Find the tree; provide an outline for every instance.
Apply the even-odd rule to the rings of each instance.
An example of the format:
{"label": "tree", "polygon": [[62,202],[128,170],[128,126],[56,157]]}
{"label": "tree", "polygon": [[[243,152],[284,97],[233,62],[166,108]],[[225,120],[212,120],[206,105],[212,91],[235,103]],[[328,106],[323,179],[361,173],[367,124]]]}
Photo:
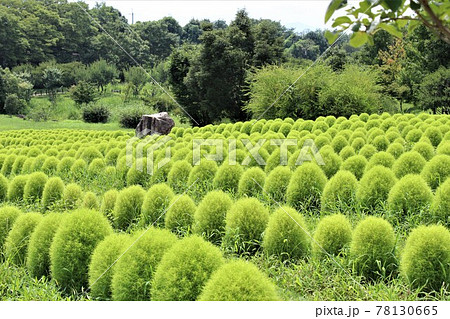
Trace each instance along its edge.
{"label": "tree", "polygon": [[137,96],[147,81],[148,80],[148,76],[146,72],[140,67],[132,67],[128,69],[128,70],[124,72],[125,80],[127,82],[132,85],[133,89],[133,96]]}
{"label": "tree", "polygon": [[103,92],[106,85],[110,83],[116,78],[118,73],[117,69],[114,65],[107,63],[104,59],[92,63],[89,67],[89,78],[90,82],[95,83],[99,89]]}
{"label": "tree", "polygon": [[19,75],[10,71],[9,69],[2,69],[0,66],[0,111],[3,112],[5,111],[5,105],[7,97],[11,95],[15,95],[22,103],[24,105],[30,101],[31,97],[31,92],[33,87],[31,83],[26,79],[26,74]]}
{"label": "tree", "polygon": [[86,105],[94,101],[96,97],[96,93],[94,88],[89,82],[83,81],[79,81],[77,85],[73,86],[70,91],[71,98],[75,101],[76,104],[80,106],[81,105],[86,104]]}
{"label": "tree", "polygon": [[417,101],[418,105],[424,109],[431,109],[435,115],[439,111],[445,114],[450,114],[450,68],[441,67],[435,72],[428,74],[422,81],[416,94]]}
{"label": "tree", "polygon": [[[331,44],[338,37],[340,32],[350,29],[354,32],[350,39],[350,44],[356,47],[361,46],[367,42],[373,44],[373,34],[380,30],[384,30],[395,36],[401,38],[403,35],[402,30],[407,24],[409,33],[420,25],[424,25],[443,40],[450,44],[450,21],[449,17],[450,5],[450,1],[426,0],[364,0],[346,10],[346,15],[338,17],[334,19],[333,27],[339,27],[338,33],[327,32],[326,36]],[[347,0],[331,0],[325,15],[325,23],[329,20],[337,10],[347,8],[349,4]]]}
{"label": "tree", "polygon": [[8,10],[3,11],[3,8],[0,12],[0,26],[1,24],[0,33],[0,66],[7,67],[12,67],[25,60],[25,53],[27,48],[26,43],[23,38],[25,38],[21,31],[19,24],[19,20],[14,14],[10,14]]}
{"label": "tree", "polygon": [[54,103],[56,102],[56,89],[60,87],[62,82],[62,71],[59,69],[55,67],[49,67],[44,70],[43,75],[43,77],[42,75],[44,85],[47,91],[47,93],[51,102]]}
{"label": "tree", "polygon": [[18,115],[23,113],[26,107],[25,102],[21,99],[15,94],[8,94],[6,98],[4,107],[5,113],[11,116],[12,115]]}

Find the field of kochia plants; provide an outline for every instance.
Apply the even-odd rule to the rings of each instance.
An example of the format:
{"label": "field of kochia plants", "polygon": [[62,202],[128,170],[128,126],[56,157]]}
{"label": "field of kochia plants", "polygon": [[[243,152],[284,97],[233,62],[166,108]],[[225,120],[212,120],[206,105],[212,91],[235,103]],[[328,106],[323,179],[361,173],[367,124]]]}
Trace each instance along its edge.
{"label": "field of kochia plants", "polygon": [[[148,158],[133,157],[131,168],[126,144],[134,135],[125,131],[27,130],[0,132],[0,297],[6,300],[42,299],[111,300],[450,300],[450,115],[413,114],[356,114],[349,118],[321,117],[314,121],[285,119],[251,121],[191,128],[174,128],[164,144],[158,143],[163,137],[146,137],[143,153],[153,150],[153,174],[147,174]],[[200,145],[201,159],[196,161],[194,144],[199,140],[223,140],[224,157],[215,161],[204,158],[218,153],[217,146]],[[305,141],[313,141],[319,152],[305,154]],[[283,164],[283,148],[272,140],[286,141],[287,159]],[[309,159],[298,165],[299,154]],[[316,163],[318,153],[323,162]]]}

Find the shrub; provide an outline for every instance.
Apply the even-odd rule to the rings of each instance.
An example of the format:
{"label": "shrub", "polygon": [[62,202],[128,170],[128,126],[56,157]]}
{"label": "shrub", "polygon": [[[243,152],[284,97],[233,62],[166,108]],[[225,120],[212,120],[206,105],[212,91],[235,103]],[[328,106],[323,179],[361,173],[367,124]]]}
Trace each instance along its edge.
{"label": "shrub", "polygon": [[55,173],[56,173],[59,162],[59,161],[56,157],[52,156],[46,159],[40,169],[41,170],[46,174],[48,175],[52,175]]}
{"label": "shrub", "polygon": [[167,210],[165,218],[165,227],[175,233],[181,235],[187,234],[191,231],[194,220],[194,215],[196,210],[196,206],[192,199],[187,195],[182,195],[175,198],[173,198]]}
{"label": "shrub", "polygon": [[14,93],[12,94],[8,94],[6,97],[4,104],[4,112],[9,115],[16,115],[23,114],[26,109],[26,105],[25,101],[17,96],[18,95]]}
{"label": "shrub", "polygon": [[5,201],[7,198],[8,186],[8,182],[7,178],[0,174],[0,203]]}
{"label": "shrub", "polygon": [[442,221],[448,225],[450,225],[450,179],[448,179],[437,188],[431,207],[431,210],[438,220]]}
{"label": "shrub", "polygon": [[432,192],[426,183],[421,177],[420,175],[406,175],[397,182],[392,188],[389,194],[388,201],[389,208],[393,211],[404,214],[419,212],[423,209],[430,205],[433,198]]}
{"label": "shrub", "polygon": [[113,212],[115,205],[119,192],[115,189],[111,189],[104,193],[100,209],[100,212],[104,214],[112,223],[113,220]]}
{"label": "shrub", "polygon": [[94,210],[98,210],[99,208],[97,197],[93,192],[87,192],[84,196],[83,200],[83,204],[82,207],[88,209]]}
{"label": "shrub", "polygon": [[166,252],[156,270],[151,290],[151,296],[152,300],[167,301],[195,301],[213,272],[220,268],[224,262],[220,249],[205,241],[200,237],[194,235],[183,239],[175,244]]}
{"label": "shrub", "polygon": [[354,148],[351,146],[346,146],[339,152],[339,156],[340,156],[342,160],[345,160],[350,157],[356,155]]}
{"label": "shrub", "polygon": [[174,163],[170,170],[167,178],[168,184],[171,188],[175,190],[180,191],[184,190],[188,182],[190,172],[192,168],[191,164],[185,160],[181,160]]}
{"label": "shrub", "polygon": [[15,154],[12,154],[7,156],[3,163],[3,165],[0,173],[5,176],[9,176],[11,172],[12,167],[17,157]]}
{"label": "shrub", "polygon": [[238,193],[239,182],[242,175],[244,171],[241,165],[235,164],[231,164],[224,162],[218,169],[214,178],[213,182],[214,188],[219,189],[223,191],[234,193]]}
{"label": "shrub", "polygon": [[389,140],[383,135],[379,135],[374,138],[372,142],[372,145],[374,145],[378,151],[385,151],[389,145]]}
{"label": "shrub", "polygon": [[450,233],[444,226],[438,225],[433,225],[429,226],[420,226],[412,231],[408,237],[405,247],[402,254],[400,265],[400,270],[403,275],[411,285],[415,289],[419,288],[424,291],[440,291],[442,287],[448,286],[450,279]]}
{"label": "shrub", "polygon": [[259,270],[256,266],[248,262],[241,260],[236,260],[228,263],[223,266],[211,276],[210,280],[206,284],[201,294],[198,299],[202,301],[269,301],[280,300],[277,295],[275,286],[264,273]]}
{"label": "shrub", "polygon": [[58,164],[56,172],[61,177],[66,176],[70,173],[72,165],[74,164],[75,160],[73,157],[63,157]]}
{"label": "shrub", "polygon": [[48,176],[41,172],[36,172],[29,175],[29,176],[25,186],[24,191],[23,197],[26,203],[32,203],[41,199],[44,189],[46,182],[47,184]]}
{"label": "shrub", "polygon": [[327,216],[321,219],[318,224],[315,233],[314,233],[313,250],[314,255],[321,256],[328,254],[337,256],[343,254],[346,247],[350,244],[352,237],[352,231],[351,224],[345,216],[340,214],[334,214],[336,215]]}
{"label": "shrub", "polygon": [[119,115],[119,123],[121,127],[126,128],[135,129],[144,114],[148,114],[149,110],[145,108],[141,107],[127,107],[129,108],[124,108],[122,112]]}
{"label": "shrub", "polygon": [[195,183],[198,185],[202,184],[206,185],[212,185],[213,180],[215,175],[218,168],[216,162],[208,160],[203,159],[199,165],[194,166],[190,172],[188,180],[188,184],[191,185]]}
{"label": "shrub", "polygon": [[39,279],[43,276],[49,277],[50,273],[50,247],[57,230],[66,215],[58,213],[48,213],[36,227],[30,238],[29,242],[26,265],[30,275]]}
{"label": "shrub", "polygon": [[166,184],[162,183],[153,185],[147,192],[143,202],[139,224],[140,226],[145,227],[149,225],[158,226],[163,226],[165,218],[165,213],[168,208],[171,201],[175,195],[171,188]]}
{"label": "shrub", "polygon": [[108,108],[104,105],[90,105],[92,106],[85,107],[82,112],[82,117],[84,122],[89,123],[107,123],[111,114]]}
{"label": "shrub", "polygon": [[80,158],[86,162],[88,164],[90,164],[94,159],[99,158],[103,158],[103,156],[101,152],[94,147],[88,147],[83,150],[83,151]]}
{"label": "shrub", "polygon": [[382,205],[387,200],[389,193],[391,189],[397,181],[395,176],[393,172],[389,169],[385,167],[381,166],[376,166],[371,169],[365,173],[361,180],[356,193],[356,198],[358,202],[366,208],[374,208],[377,206]]}
{"label": "shrub", "polygon": [[255,198],[243,198],[233,204],[227,214],[226,219],[225,235],[223,242],[225,247],[237,253],[253,253],[259,249],[262,240],[262,236],[268,222],[269,216],[268,210]]}
{"label": "shrub", "polygon": [[283,166],[279,166],[270,172],[266,179],[264,186],[264,192],[267,197],[271,200],[278,202],[284,203],[286,200],[286,193],[292,173],[288,167]]}
{"label": "shrub", "polygon": [[410,151],[402,154],[395,162],[392,169],[398,179],[408,174],[420,174],[426,163],[426,160],[419,153],[414,151]]}
{"label": "shrub", "polygon": [[221,191],[211,191],[202,200],[195,211],[194,218],[194,225],[193,229],[195,233],[201,235],[210,242],[219,244],[225,231],[225,221],[227,212],[232,205],[232,200],[229,195]]}
{"label": "shrub", "polygon": [[431,188],[434,190],[450,176],[450,155],[437,155],[430,160],[424,167],[422,172],[422,176]]}
{"label": "shrub", "polygon": [[27,156],[21,155],[19,156],[18,156],[14,162],[12,167],[11,170],[10,175],[17,175],[21,172],[22,168],[23,165],[27,158]]}
{"label": "shrub", "polygon": [[416,143],[412,149],[412,150],[417,152],[422,155],[425,160],[428,161],[434,156],[434,149],[432,145],[426,142],[420,142]]}
{"label": "shrub", "polygon": [[377,150],[373,145],[369,144],[365,144],[360,150],[358,154],[364,156],[368,161],[376,152],[377,154]]}
{"label": "shrub", "polygon": [[69,184],[65,187],[63,197],[64,205],[66,209],[74,209],[81,205],[80,204],[83,194],[82,188],[78,185],[74,183],[70,183],[72,184]]}
{"label": "shrub", "polygon": [[246,170],[242,175],[239,182],[238,190],[239,196],[257,197],[262,194],[265,181],[266,175],[263,170],[259,167],[251,167]]}
{"label": "shrub", "polygon": [[163,256],[177,241],[176,236],[171,233],[167,230],[159,229],[151,227],[147,230],[136,234],[133,237],[134,243],[122,257],[117,262],[114,270],[111,284],[113,300],[117,301],[124,300],[130,301],[145,300],[149,301],[152,281],[155,271]]}
{"label": "shrub", "polygon": [[324,148],[320,152],[324,162],[324,165],[320,165],[321,168],[324,172],[327,178],[330,178],[339,170],[342,163],[342,160],[339,155],[338,155],[334,152],[332,150],[328,150]]}
{"label": "shrub", "polygon": [[58,177],[51,177],[53,178],[49,178],[44,188],[42,198],[42,204],[45,209],[47,209],[63,198],[64,188],[64,184],[62,180]]}
{"label": "shrub", "polygon": [[394,271],[396,266],[395,249],[396,240],[393,228],[387,221],[381,218],[370,216],[359,222],[354,231],[352,241],[350,247],[350,255],[353,262],[354,270],[359,274],[371,279],[381,276],[381,277],[388,276]]}
{"label": "shrub", "polygon": [[141,210],[145,194],[145,192],[141,186],[131,186],[120,191],[117,197],[113,212],[114,224],[115,228],[119,230],[126,230],[135,223],[141,214]]}
{"label": "shrub", "polygon": [[287,189],[287,203],[291,206],[297,209],[304,207],[317,207],[320,200],[320,196],[327,181],[326,177],[322,170],[316,164],[310,163],[304,163],[294,171]]}
{"label": "shrub", "polygon": [[5,241],[4,248],[5,253],[5,257],[13,264],[21,266],[25,264],[28,249],[28,245],[30,237],[32,233],[35,228],[43,218],[41,214],[37,213],[27,213],[18,216],[11,229]]}
{"label": "shrub", "polygon": [[364,156],[360,155],[357,155],[350,157],[344,161],[341,167],[342,170],[346,170],[349,171],[359,180],[361,179],[364,173],[367,164],[367,160]]}
{"label": "shrub", "polygon": [[4,206],[0,208],[0,259],[1,259],[3,251],[5,241],[14,223],[19,216],[20,216],[21,212],[18,208],[11,206]]}
{"label": "shrub", "polygon": [[377,153],[372,156],[368,163],[366,167],[366,170],[370,170],[373,166],[381,165],[388,168],[391,168],[395,161],[395,160],[394,156],[386,152],[382,151]]}
{"label": "shrub", "polygon": [[111,286],[112,277],[116,267],[116,262],[125,249],[128,248],[131,243],[131,238],[125,234],[111,234],[102,240],[96,247],[92,255],[89,267],[89,279],[90,295],[93,300],[111,300],[112,295]]}
{"label": "shrub", "polygon": [[80,209],[68,215],[56,232],[55,236],[50,248],[51,272],[52,277],[61,287],[65,291],[69,293],[72,289],[79,292],[84,288],[88,288],[88,271],[92,253],[99,242],[112,233],[112,229],[106,218],[98,212],[84,209]]}
{"label": "shrub", "polygon": [[437,147],[440,143],[441,142],[443,137],[441,132],[438,127],[431,126],[426,129],[423,135],[423,136],[428,137],[433,147]]}
{"label": "shrub", "polygon": [[265,252],[270,255],[274,255],[285,260],[297,260],[307,255],[310,247],[310,239],[305,221],[304,220],[303,216],[293,209],[288,207],[282,207],[277,210],[270,216],[267,227],[265,231],[262,245]]}
{"label": "shrub", "polygon": [[9,201],[15,202],[20,201],[23,199],[24,191],[24,189],[28,180],[28,175],[18,175],[13,178],[9,185],[8,192],[8,197]]}
{"label": "shrub", "polygon": [[339,153],[344,147],[348,145],[347,139],[343,136],[341,135],[337,135],[332,141],[331,145],[336,153]]}
{"label": "shrub", "polygon": [[440,143],[436,150],[436,154],[441,155],[449,155],[450,157],[450,141],[444,141]]}
{"label": "shrub", "polygon": [[357,187],[357,179],[352,173],[348,171],[342,170],[332,177],[326,184],[324,188],[321,200],[322,202],[322,209],[327,210],[344,209],[348,207],[353,202],[355,195]]}

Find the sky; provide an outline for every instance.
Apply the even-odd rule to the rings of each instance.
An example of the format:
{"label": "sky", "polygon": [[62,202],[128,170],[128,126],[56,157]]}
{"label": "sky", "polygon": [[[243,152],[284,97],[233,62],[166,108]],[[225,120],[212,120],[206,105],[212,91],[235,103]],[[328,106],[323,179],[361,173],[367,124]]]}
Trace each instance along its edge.
{"label": "sky", "polygon": [[87,0],[83,0],[92,7],[98,2],[104,2],[108,5],[118,9],[128,20],[131,24],[132,11],[134,14],[134,21],[141,21],[158,20],[166,16],[171,16],[177,20],[182,26],[189,22],[192,18],[201,19],[206,18],[212,21],[221,19],[228,23],[233,20],[237,10],[245,8],[251,18],[264,18],[278,21],[283,25],[289,28],[294,28],[298,33],[307,29],[313,30],[330,27],[330,23],[324,25],[324,16],[330,0],[301,0],[279,1],[268,0],[262,1],[254,0],[236,1],[232,0],[218,1],[180,1],[170,0],[166,1],[140,0],[99,0],[95,1]]}

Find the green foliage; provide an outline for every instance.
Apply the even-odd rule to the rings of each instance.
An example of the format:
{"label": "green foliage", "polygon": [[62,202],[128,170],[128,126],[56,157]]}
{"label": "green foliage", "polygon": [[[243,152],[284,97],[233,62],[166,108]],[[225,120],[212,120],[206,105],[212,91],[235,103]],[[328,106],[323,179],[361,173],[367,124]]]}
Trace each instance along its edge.
{"label": "green foliage", "polygon": [[427,161],[429,161],[434,155],[435,151],[432,145],[426,142],[417,142],[412,149],[412,151],[415,151],[422,155],[423,158]]}
{"label": "green foliage", "polygon": [[413,288],[427,292],[432,291],[438,291],[443,288],[447,287],[450,281],[450,234],[447,228],[440,225],[433,225],[429,226],[420,226],[412,231],[408,237],[405,247],[403,251],[400,266],[401,272]]}
{"label": "green foliage", "polygon": [[414,151],[410,151],[402,154],[395,162],[392,169],[398,179],[408,174],[419,174],[422,170],[427,162],[418,152]]}
{"label": "green foliage", "polygon": [[201,294],[198,299],[201,301],[270,301],[279,300],[275,286],[264,273],[259,270],[254,264],[240,260],[236,260],[228,263],[223,266],[211,276],[210,280],[206,284]]}
{"label": "green foliage", "polygon": [[236,193],[238,192],[239,182],[244,171],[241,165],[235,164],[229,164],[228,162],[224,162],[218,169],[214,178],[213,182],[214,188],[219,189],[226,192]]}
{"label": "green foliage", "polygon": [[354,199],[358,183],[356,178],[351,172],[344,170],[337,172],[327,183],[324,188],[323,193],[321,198],[322,206],[322,210],[331,210],[342,209],[344,210],[351,205]]}
{"label": "green foliage", "polygon": [[126,231],[137,221],[141,214],[141,210],[144,200],[145,192],[141,186],[131,186],[120,191],[117,197],[113,211],[114,225],[115,229]]}
{"label": "green foliage", "polygon": [[264,184],[264,193],[270,201],[275,201],[279,203],[284,203],[286,200],[286,194],[290,179],[292,175],[291,171],[288,167],[282,166],[278,166],[269,173]]}
{"label": "green foliage", "polygon": [[153,277],[158,265],[166,252],[177,242],[176,236],[167,230],[159,229],[152,227],[145,231],[136,233],[131,240],[134,244],[130,246],[127,252],[118,261],[115,266],[111,284],[113,301],[132,301],[145,300],[149,301],[151,296],[150,294]]}
{"label": "green foliage", "polygon": [[26,267],[31,276],[38,278],[44,276],[49,277],[50,273],[50,248],[54,237],[58,228],[66,216],[59,213],[50,213],[45,215],[36,227],[31,235],[29,242],[26,261]]}
{"label": "green foliage", "polygon": [[209,188],[209,185],[212,185],[214,177],[218,169],[216,162],[208,160],[202,159],[199,164],[194,166],[190,172],[188,180],[188,185],[193,185],[195,182],[195,188],[198,188],[202,190]]}
{"label": "green foliage", "polygon": [[323,256],[327,254],[338,256],[344,254],[352,239],[352,228],[350,223],[344,215],[336,214],[335,215],[327,216],[321,219],[318,224],[314,235],[313,246],[313,253],[317,256]]}
{"label": "green foliage", "polygon": [[9,184],[8,193],[8,197],[9,201],[15,202],[22,201],[24,193],[24,189],[26,185],[28,180],[28,176],[26,175],[17,175],[19,176],[15,176]]}
{"label": "green foliage", "polygon": [[293,209],[288,207],[282,207],[278,209],[270,216],[267,227],[265,231],[262,245],[265,252],[269,255],[274,255],[284,260],[294,261],[306,257],[310,249],[310,239],[307,227],[305,222],[303,216]]}
{"label": "green foliage", "polygon": [[77,184],[73,183],[66,185],[63,196],[64,205],[66,209],[74,209],[80,206],[83,194],[82,188]]}
{"label": "green foliage", "polygon": [[389,193],[391,189],[397,181],[395,176],[393,172],[389,169],[385,167],[379,165],[374,167],[365,173],[360,182],[356,194],[356,199],[363,207],[368,208],[373,208],[381,206],[387,200]]}
{"label": "green foliage", "polygon": [[57,230],[50,248],[51,272],[52,277],[65,292],[69,294],[72,290],[79,292],[88,287],[88,274],[89,266],[92,254],[95,248],[104,238],[112,233],[112,229],[108,221],[101,213],[85,209],[81,209],[73,212],[66,217],[61,225]]}
{"label": "green foliage", "polygon": [[6,97],[4,105],[4,112],[9,115],[16,115],[23,114],[26,108],[26,103],[15,94],[11,94]]}
{"label": "green foliage", "polygon": [[396,266],[395,248],[396,240],[393,228],[388,222],[381,218],[372,216],[366,218],[359,222],[354,231],[352,241],[350,247],[350,256],[353,262],[353,269],[359,274],[371,279],[388,276],[395,270]]}
{"label": "green foliage", "polygon": [[26,213],[18,216],[11,229],[5,241],[4,245],[5,257],[13,264],[20,266],[24,265],[26,262],[28,247],[31,235],[36,226],[40,223],[43,218],[41,214],[37,213]]}
{"label": "green foliage", "polygon": [[175,233],[181,235],[188,234],[192,230],[192,226],[194,221],[194,215],[196,210],[196,206],[193,200],[187,195],[180,195],[172,199],[166,213],[165,220],[165,227]]}
{"label": "green foliage", "polygon": [[4,206],[0,208],[0,259],[2,259],[4,250],[4,244],[7,237],[9,233],[12,228],[14,223],[19,216],[20,216],[21,212],[19,209],[13,206]]}
{"label": "green foliage", "polygon": [[421,174],[424,179],[433,190],[437,188],[439,185],[447,180],[450,175],[450,155],[437,155],[427,162]]}
{"label": "green foliage", "polygon": [[143,201],[141,214],[139,222],[139,226],[146,227],[149,225],[156,226],[163,226],[165,218],[165,213],[175,195],[171,188],[166,184],[162,183],[153,185],[147,192]]}
{"label": "green foliage", "polygon": [[143,116],[141,115],[155,113],[153,112],[147,108],[141,107],[129,107],[127,108],[122,110],[119,115],[119,123],[121,127],[125,128],[136,129],[137,126],[142,117]]}
{"label": "green foliage", "polygon": [[388,201],[389,208],[393,211],[406,215],[417,213],[426,208],[430,205],[433,198],[433,195],[429,187],[420,175],[415,175],[411,174],[403,177],[393,186],[389,194]]}
{"label": "green foliage", "polygon": [[172,166],[167,177],[167,182],[170,187],[178,192],[180,192],[185,189],[185,187],[188,182],[189,175],[192,168],[192,166],[189,162],[185,160],[176,161]]}
{"label": "green foliage", "polygon": [[354,174],[355,177],[359,180],[361,179],[365,171],[368,162],[366,158],[362,155],[356,155],[350,157],[343,162],[340,169],[349,171]]}
{"label": "green foliage", "polygon": [[205,241],[200,237],[194,235],[183,239],[172,246],[163,257],[155,272],[151,290],[151,296],[152,300],[161,301],[195,301],[200,294],[204,286],[212,274],[221,267],[224,262],[220,249]]}
{"label": "green foliage", "polygon": [[7,198],[8,186],[8,182],[7,178],[0,174],[0,202],[2,202],[6,200]]}
{"label": "green foliage", "polygon": [[88,82],[81,80],[74,86],[70,89],[70,95],[77,105],[88,104],[92,102],[96,99],[96,95],[95,88]]}
{"label": "green foliage", "polygon": [[41,172],[36,172],[29,175],[26,183],[24,189],[23,198],[25,202],[30,203],[41,200],[44,189],[48,179],[47,175]]}
{"label": "green foliage", "polygon": [[92,192],[88,192],[84,195],[82,207],[86,209],[94,210],[98,210],[99,209],[99,205],[97,200],[97,196]]}
{"label": "green foliage", "polygon": [[[416,94],[417,94],[416,98],[419,106],[423,109],[431,109],[435,114],[438,110],[443,113],[448,112],[449,108],[450,100],[450,92],[448,88],[450,84],[450,69],[443,66],[441,66],[434,72],[426,75],[421,82]],[[433,141],[433,145],[436,146],[437,138]],[[435,135],[438,137],[438,134]]]}
{"label": "green foliage", "polygon": [[431,207],[431,210],[437,219],[449,225],[450,225],[450,179],[448,179],[437,188]]}
{"label": "green foliage", "polygon": [[115,205],[119,192],[115,189],[111,189],[104,193],[100,208],[100,212],[104,214],[111,221],[113,221],[113,212]]}
{"label": "green foliage", "polygon": [[49,178],[45,185],[42,196],[42,204],[45,209],[48,209],[53,205],[63,198],[64,190],[64,184],[62,180],[58,177],[52,177],[50,178]]}
{"label": "green foliage", "polygon": [[83,109],[82,114],[83,121],[87,123],[107,123],[111,115],[111,113],[106,105],[98,104],[96,105],[88,106]]}
{"label": "green foliage", "polygon": [[391,168],[395,161],[395,160],[394,156],[387,152],[382,151],[375,154],[371,157],[366,167],[366,170],[370,170],[373,166],[381,165],[388,168]]}
{"label": "green foliage", "polygon": [[244,171],[239,181],[238,192],[240,196],[254,197],[258,197],[259,195],[263,193],[263,188],[265,183],[266,175],[263,170],[259,167],[251,167]]}
{"label": "green foliage", "polygon": [[89,78],[90,82],[95,83],[103,92],[104,86],[105,86],[113,81],[116,77],[118,72],[115,66],[111,64],[108,64],[105,60],[101,59],[101,60],[95,62],[90,65],[88,70],[90,79]]}

